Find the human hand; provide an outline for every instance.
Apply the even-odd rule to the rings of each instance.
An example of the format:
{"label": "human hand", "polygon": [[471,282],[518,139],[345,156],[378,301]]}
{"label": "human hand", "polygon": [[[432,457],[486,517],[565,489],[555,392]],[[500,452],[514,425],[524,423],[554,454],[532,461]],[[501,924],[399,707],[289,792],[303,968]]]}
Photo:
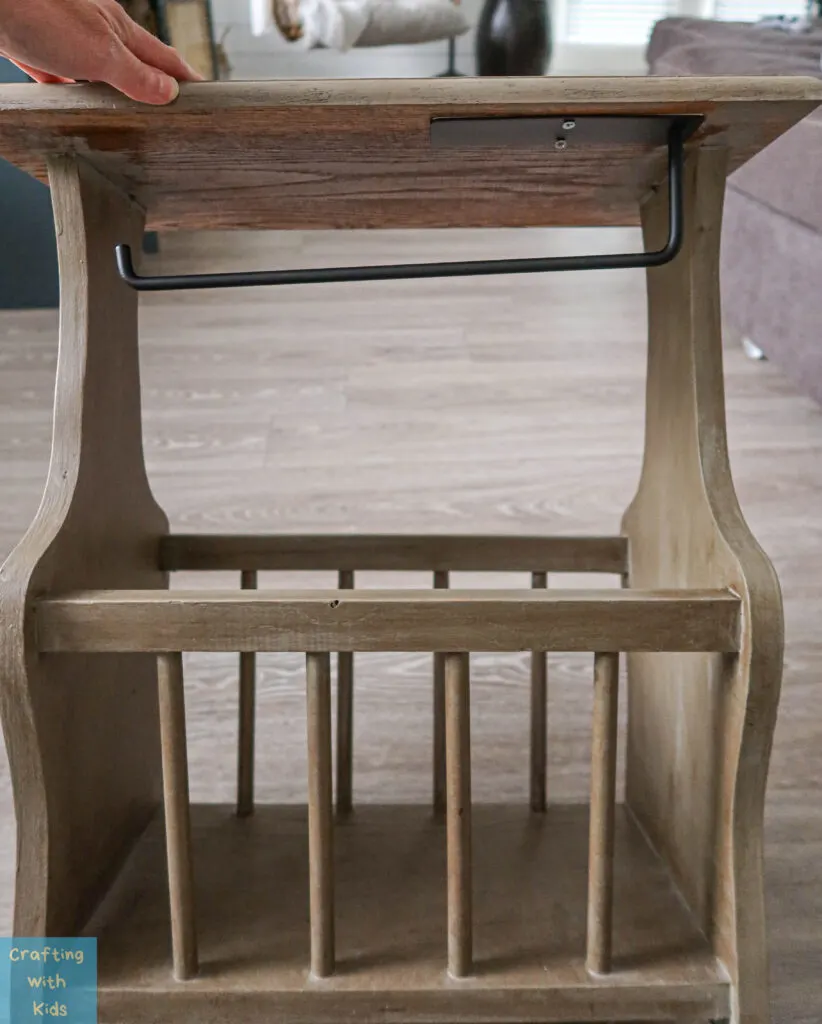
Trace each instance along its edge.
{"label": "human hand", "polygon": [[116,0],[0,0],[0,55],[8,58],[36,81],[43,83],[82,81],[105,82],[132,99],[150,104],[165,104],[175,99],[179,91],[178,82],[202,79],[177,53],[134,22]]}

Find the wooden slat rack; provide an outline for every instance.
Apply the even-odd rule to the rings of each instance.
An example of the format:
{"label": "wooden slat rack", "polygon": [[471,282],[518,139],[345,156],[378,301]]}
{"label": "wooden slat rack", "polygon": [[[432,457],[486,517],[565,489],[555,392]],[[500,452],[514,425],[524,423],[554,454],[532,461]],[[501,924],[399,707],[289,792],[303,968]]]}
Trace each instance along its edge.
{"label": "wooden slat rack", "polygon": [[[722,201],[727,175],[822,102],[822,83],[804,79],[551,79],[193,84],[167,109],[145,109],[98,87],[0,86],[0,152],[51,185],[60,257],[62,308],[51,464],[42,507],[0,574],[2,717],[10,759],[19,832],[14,934],[99,936],[101,1024],[357,1021],[362,1024],[543,1024],[604,1021],[706,1021],[765,1024],[769,1019],[762,855],[763,799],[781,680],[783,625],[779,583],[736,504],[727,455],[718,280]],[[270,536],[175,536],[150,492],[143,462],[136,294],[150,276],[128,264],[145,230],[617,225],[643,226],[645,253],[617,256],[607,265],[647,267],[649,334],[646,441],[641,483],[616,537]],[[357,652],[430,651],[433,730],[431,807],[360,805],[352,775]],[[531,652],[530,768],[522,806],[485,806],[471,797],[471,653]],[[236,806],[189,805],[183,659],[184,651],[238,652],[239,738]],[[307,807],[258,806],[254,791],[256,653],[301,652],[306,656]],[[545,774],[547,653],[588,651],[593,689],[591,800],[581,807],[553,807]],[[620,669],[624,659],[629,693],[625,805],[615,805]],[[429,590],[357,589],[364,571],[429,573]],[[235,573],[236,590],[168,590],[177,570]],[[289,591],[262,585],[261,573],[327,571],[329,589]],[[516,590],[456,589],[454,573],[522,573]],[[451,276],[454,268],[327,271],[325,279]],[[554,589],[552,573],[611,574],[613,589]],[[567,270],[600,264],[572,261],[461,269],[457,273]],[[149,287],[221,287],[226,281],[182,276]],[[245,280],[227,283],[310,283],[303,270]],[[336,766],[332,757],[332,656],[337,657]]]}

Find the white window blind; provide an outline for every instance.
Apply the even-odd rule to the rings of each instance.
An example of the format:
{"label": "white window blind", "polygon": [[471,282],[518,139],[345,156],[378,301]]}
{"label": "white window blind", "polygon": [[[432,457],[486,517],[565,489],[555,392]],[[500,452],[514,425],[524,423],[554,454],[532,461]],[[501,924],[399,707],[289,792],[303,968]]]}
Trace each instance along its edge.
{"label": "white window blind", "polygon": [[797,15],[803,15],[807,13],[807,0],[716,0],[716,10],[715,17],[722,20],[745,21],[757,21],[762,17],[784,15],[792,16]]}
{"label": "white window blind", "polygon": [[648,39],[654,23],[659,19],[678,12],[678,0],[566,0],[565,16],[566,20],[564,38],[569,43],[605,45],[641,45]]}

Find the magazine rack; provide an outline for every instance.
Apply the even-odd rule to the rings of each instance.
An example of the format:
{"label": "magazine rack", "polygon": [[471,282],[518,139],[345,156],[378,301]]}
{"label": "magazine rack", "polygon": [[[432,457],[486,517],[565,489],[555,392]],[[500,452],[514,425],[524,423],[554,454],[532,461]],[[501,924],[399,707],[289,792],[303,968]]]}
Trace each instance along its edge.
{"label": "magazine rack", "polygon": [[[62,299],[52,456],[43,503],[0,577],[3,724],[11,763],[18,831],[15,935],[99,935],[101,1022],[183,1021],[198,1024],[277,1020],[470,1024],[709,1019],[761,1024],[769,1020],[762,864],[763,802],[781,678],[783,623],[778,580],[741,516],[732,484],[726,446],[718,271],[722,203],[726,175],[822,102],[822,83],[803,79],[548,79],[191,84],[168,109],[142,108],[101,87],[1,86],[0,153],[51,184],[59,248]],[[566,272],[606,266],[647,266],[650,323],[645,457],[639,490],[615,537],[175,536],[151,495],[143,463],[136,294],[142,290],[355,280],[496,273]],[[645,251],[602,258],[504,261],[155,278],[132,265],[144,229],[466,227],[634,224],[642,220]],[[351,782],[353,654],[359,651],[421,651],[434,653],[434,807],[356,807]],[[532,651],[531,806],[471,806],[469,655],[481,651]],[[182,666],[183,651],[241,652],[238,807],[189,806]],[[254,655],[261,650],[307,654],[308,807],[254,807]],[[592,652],[594,704],[590,805],[545,808],[545,651]],[[628,661],[627,805],[614,806],[619,655]],[[428,570],[431,591],[355,590],[358,570]],[[261,590],[256,573],[279,569],[333,571],[329,591]],[[520,591],[449,590],[451,571],[529,572]],[[237,591],[168,591],[170,572],[227,569],[241,576]],[[549,572],[613,572],[622,589],[547,590]],[[339,656],[337,814],[332,803],[330,652]]]}

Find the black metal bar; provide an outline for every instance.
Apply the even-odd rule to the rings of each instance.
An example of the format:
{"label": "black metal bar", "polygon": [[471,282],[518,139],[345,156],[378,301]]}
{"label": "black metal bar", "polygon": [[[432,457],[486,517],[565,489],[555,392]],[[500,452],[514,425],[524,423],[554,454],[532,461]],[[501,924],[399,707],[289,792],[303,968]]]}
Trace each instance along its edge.
{"label": "black metal bar", "polygon": [[463,73],[457,70],[456,65],[456,39],[452,37],[448,39],[448,50],[447,67],[445,71],[436,76],[437,78],[460,77],[466,77]]}
{"label": "black metal bar", "polygon": [[631,269],[658,267],[673,260],[681,249],[684,237],[684,192],[683,187],[684,125],[676,121],[671,127],[668,145],[669,235],[664,247],[655,251],[638,253],[430,263],[245,272],[196,275],[142,276],[135,273],[130,246],[118,245],[115,250],[118,271],[124,281],[137,291],[164,291],[353,282],[465,277],[590,270]]}

